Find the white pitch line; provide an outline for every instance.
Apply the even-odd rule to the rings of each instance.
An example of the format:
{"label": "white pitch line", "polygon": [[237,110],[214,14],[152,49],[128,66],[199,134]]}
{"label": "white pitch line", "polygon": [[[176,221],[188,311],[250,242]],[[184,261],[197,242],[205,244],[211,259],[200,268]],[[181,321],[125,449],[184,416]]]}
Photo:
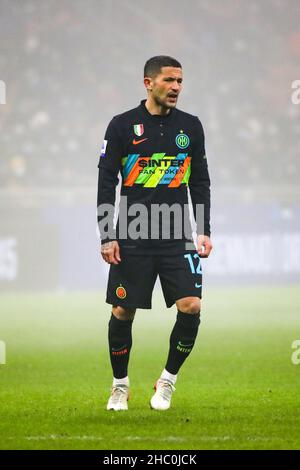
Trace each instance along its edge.
{"label": "white pitch line", "polygon": [[28,440],[36,441],[43,440],[93,440],[102,441],[104,437],[98,436],[85,436],[87,435],[79,436],[73,436],[53,435],[49,435],[47,436],[24,436],[23,439]]}
{"label": "white pitch line", "polygon": [[[231,441],[259,441],[266,442],[275,440],[288,442],[288,440],[281,437],[246,436],[243,438],[231,436],[200,436],[195,439],[185,438],[174,436],[169,436],[160,438],[151,436],[127,436],[123,438],[110,438],[109,440],[114,442],[125,441],[146,441],[169,442],[206,442]],[[102,441],[105,439],[101,436],[83,435],[68,436],[51,434],[52,435],[38,436],[22,436],[8,437],[7,439],[11,440],[22,439],[30,441],[62,440],[89,441]]]}

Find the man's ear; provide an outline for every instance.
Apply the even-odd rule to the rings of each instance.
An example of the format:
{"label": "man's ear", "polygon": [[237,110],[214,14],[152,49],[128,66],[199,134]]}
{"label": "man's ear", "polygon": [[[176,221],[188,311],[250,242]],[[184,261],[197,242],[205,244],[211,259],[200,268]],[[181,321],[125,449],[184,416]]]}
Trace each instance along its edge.
{"label": "man's ear", "polygon": [[152,81],[150,77],[144,77],[144,84],[147,90],[150,91],[152,90]]}

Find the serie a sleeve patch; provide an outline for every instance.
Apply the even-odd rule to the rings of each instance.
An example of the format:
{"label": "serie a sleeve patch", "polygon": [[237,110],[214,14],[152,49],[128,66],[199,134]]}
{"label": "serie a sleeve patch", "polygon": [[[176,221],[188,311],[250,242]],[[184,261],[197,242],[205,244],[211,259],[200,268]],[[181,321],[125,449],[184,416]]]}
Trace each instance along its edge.
{"label": "serie a sleeve patch", "polygon": [[101,150],[100,157],[105,157],[106,153],[106,149],[108,141],[109,140],[104,140],[102,144]]}

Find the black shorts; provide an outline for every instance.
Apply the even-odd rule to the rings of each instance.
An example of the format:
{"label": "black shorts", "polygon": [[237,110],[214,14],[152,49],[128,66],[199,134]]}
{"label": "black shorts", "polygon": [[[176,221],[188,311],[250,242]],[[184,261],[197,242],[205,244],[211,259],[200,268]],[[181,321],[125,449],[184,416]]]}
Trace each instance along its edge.
{"label": "black shorts", "polygon": [[128,255],[123,254],[121,262],[117,265],[110,265],[106,302],[115,306],[149,309],[152,307],[152,293],[158,274],[159,276],[165,301],[168,308],[172,306],[178,299],[190,296],[201,297],[202,293],[202,278],[201,259],[196,250],[190,250],[182,253],[170,256]]}

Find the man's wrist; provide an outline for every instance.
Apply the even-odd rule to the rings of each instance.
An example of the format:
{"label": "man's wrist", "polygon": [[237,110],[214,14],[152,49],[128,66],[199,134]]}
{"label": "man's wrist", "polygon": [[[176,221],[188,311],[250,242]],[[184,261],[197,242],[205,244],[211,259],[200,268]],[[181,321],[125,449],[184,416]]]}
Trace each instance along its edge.
{"label": "man's wrist", "polygon": [[101,245],[103,245],[110,242],[114,241],[118,241],[117,240],[116,238],[104,238],[106,239],[101,239]]}

